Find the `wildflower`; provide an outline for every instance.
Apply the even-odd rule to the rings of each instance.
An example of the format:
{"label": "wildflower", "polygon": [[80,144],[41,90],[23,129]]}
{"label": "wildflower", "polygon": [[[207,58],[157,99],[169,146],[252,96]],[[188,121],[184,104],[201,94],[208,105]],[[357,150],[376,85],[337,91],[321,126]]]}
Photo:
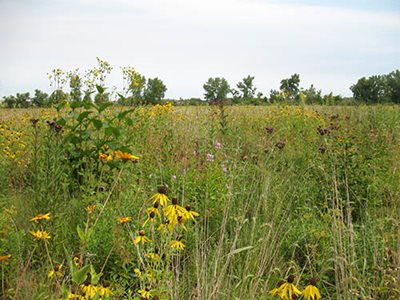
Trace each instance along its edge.
{"label": "wildflower", "polygon": [[142,230],[140,230],[139,233],[139,235],[135,237],[134,242],[136,244],[140,244],[138,243],[145,244],[146,242],[150,242],[150,239],[145,236],[145,232]]}
{"label": "wildflower", "polygon": [[48,214],[39,214],[29,220],[32,221],[36,222],[42,220],[49,220],[50,218],[50,213],[46,213]]}
{"label": "wildflower", "polygon": [[301,295],[301,293],[293,283],[295,277],[294,275],[290,275],[287,279],[287,281],[282,284],[279,288],[279,290],[278,295],[279,295],[281,299],[287,299],[291,300],[293,299],[297,299],[297,297]]}
{"label": "wildflower", "polygon": [[86,299],[90,299],[94,298],[97,294],[97,287],[93,285],[88,282],[84,282],[86,283],[80,285],[82,291],[84,292]]}
{"label": "wildflower", "polygon": [[267,127],[265,128],[268,133],[271,134],[273,133],[273,128],[271,127]]}
{"label": "wildflower", "polygon": [[53,276],[58,277],[62,277],[63,275],[61,270],[62,270],[63,265],[61,264],[57,266],[52,269],[48,274],[48,278],[52,278]]}
{"label": "wildflower", "polygon": [[119,224],[122,224],[127,223],[132,221],[132,217],[119,217],[117,220]]}
{"label": "wildflower", "polygon": [[150,289],[151,288],[147,287],[144,289],[138,290],[139,295],[142,297],[149,299],[151,296]]}
{"label": "wildflower", "polygon": [[221,149],[222,148],[222,144],[218,142],[216,143],[215,144],[215,149]]}
{"label": "wildflower", "polygon": [[180,240],[172,240],[170,244],[171,248],[178,250],[184,250],[185,246]]}
{"label": "wildflower", "polygon": [[142,271],[141,273],[140,269],[136,268],[134,270],[135,275],[139,278],[142,276]]}
{"label": "wildflower", "polygon": [[128,153],[118,150],[114,152],[114,155],[118,158],[124,161],[125,162],[130,161],[134,163],[136,163],[139,159],[139,157],[133,155]]}
{"label": "wildflower", "polygon": [[285,295],[283,289],[281,288],[282,286],[286,281],[284,280],[280,280],[278,283],[278,287],[273,289],[273,290],[270,291],[270,293],[272,296],[277,295],[282,299],[286,298],[285,297]]}
{"label": "wildflower", "polygon": [[10,254],[6,255],[0,256],[0,262],[5,261],[11,258],[11,255]]}
{"label": "wildflower", "polygon": [[112,155],[108,155],[105,153],[99,153],[99,156],[100,160],[105,161],[105,162],[112,161],[113,159]]}
{"label": "wildflower", "polygon": [[142,227],[144,227],[149,221],[153,222],[154,220],[155,214],[156,213],[152,211],[149,215],[145,222],[144,223]]}
{"label": "wildflower", "polygon": [[96,204],[90,204],[86,207],[86,211],[90,214],[94,212],[95,212],[96,208],[97,208]]}
{"label": "wildflower", "polygon": [[213,155],[209,153],[207,155],[207,161],[212,162],[214,161],[214,155]]}
{"label": "wildflower", "polygon": [[75,255],[73,258],[73,262],[76,267],[82,266],[83,263],[81,257],[79,255]]}
{"label": "wildflower", "polygon": [[174,221],[178,215],[183,215],[187,212],[186,211],[182,206],[178,205],[178,199],[176,198],[172,198],[172,204],[168,206],[165,208],[164,209],[165,214],[168,219]]}
{"label": "wildflower", "polygon": [[149,214],[153,213],[158,216],[161,216],[161,214],[159,210],[158,211],[159,203],[157,200],[153,205],[153,207],[147,209],[148,214],[151,215]]}
{"label": "wildflower", "polygon": [[322,154],[326,152],[326,148],[322,145],[320,145],[319,150],[320,153]]}
{"label": "wildflower", "polygon": [[187,204],[185,208],[186,210],[183,216],[184,216],[185,219],[190,219],[195,220],[194,217],[198,217],[199,215],[199,213],[192,211],[191,205]]}
{"label": "wildflower", "polygon": [[176,175],[172,175],[171,178],[172,180],[176,180],[177,178],[177,176]]}
{"label": "wildflower", "polygon": [[275,145],[278,149],[282,150],[285,146],[286,143],[285,142],[280,140],[281,141],[278,141]]}
{"label": "wildflower", "polygon": [[39,121],[39,119],[35,119],[33,118],[31,119],[30,120],[31,124],[35,127],[36,127],[36,125]]}
{"label": "wildflower", "polygon": [[226,174],[228,173],[228,169],[223,163],[221,166],[223,172]]}
{"label": "wildflower", "polygon": [[151,253],[146,253],[145,256],[146,257],[155,262],[156,262],[160,261],[160,257],[158,253],[150,252]]}
{"label": "wildflower", "polygon": [[149,199],[150,201],[153,200],[153,204],[156,204],[154,203],[159,202],[160,205],[161,203],[161,206],[165,206],[168,204],[169,200],[166,194],[168,190],[166,186],[160,186],[158,189],[157,193],[155,194]]}
{"label": "wildflower", "polygon": [[103,284],[102,285],[98,287],[98,292],[100,297],[101,296],[107,297],[111,296],[112,293],[110,289],[110,283],[108,282],[103,282]]}
{"label": "wildflower", "polygon": [[309,285],[304,289],[302,293],[305,299],[308,300],[317,300],[321,299],[321,295],[317,287],[316,288],[316,283],[318,280],[318,279],[314,277],[309,280]]}
{"label": "wildflower", "polygon": [[30,232],[34,237],[35,239],[42,240],[50,239],[50,235],[45,231],[37,230],[36,232],[34,231],[30,231]]}

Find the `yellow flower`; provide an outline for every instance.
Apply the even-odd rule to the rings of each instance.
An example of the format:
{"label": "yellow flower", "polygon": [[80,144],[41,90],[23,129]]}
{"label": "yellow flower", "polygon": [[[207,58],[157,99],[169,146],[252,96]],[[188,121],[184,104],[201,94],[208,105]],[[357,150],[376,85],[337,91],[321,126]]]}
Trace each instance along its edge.
{"label": "yellow flower", "polygon": [[269,292],[272,296],[277,295],[281,298],[279,299],[285,299],[286,295],[285,297],[283,289],[281,289],[281,286],[287,281],[283,280],[280,280],[278,284],[278,286],[279,287],[275,288]]}
{"label": "yellow flower", "polygon": [[285,299],[292,300],[294,295],[296,297],[297,297],[301,295],[301,293],[293,283],[295,277],[294,275],[290,275],[287,280],[287,281],[282,284],[275,293],[275,295],[278,295],[281,299]]}
{"label": "yellow flower", "polygon": [[118,158],[124,161],[125,162],[130,161],[135,163],[136,162],[139,160],[139,157],[133,155],[128,153],[123,152],[119,150],[118,150],[114,152],[114,155]]}
{"label": "yellow flower", "polygon": [[152,203],[155,205],[157,204],[155,203],[159,203],[161,206],[165,206],[168,204],[169,200],[169,199],[166,194],[167,192],[167,188],[164,186],[162,186],[158,188],[158,192],[152,196],[149,200],[154,202]]}
{"label": "yellow flower", "polygon": [[10,254],[6,255],[0,256],[0,262],[7,260],[11,258],[11,255]]}
{"label": "yellow flower", "polygon": [[54,276],[58,277],[62,277],[63,275],[61,270],[62,270],[63,265],[61,264],[57,266],[52,270],[48,273],[48,278],[52,278]]}
{"label": "yellow flower", "polygon": [[108,282],[104,282],[101,287],[100,285],[98,288],[99,297],[100,296],[108,297],[111,296],[112,293],[110,289],[110,284]]}
{"label": "yellow flower", "polygon": [[151,297],[150,288],[146,287],[145,289],[138,290],[138,294],[139,293],[141,297],[148,299]]}
{"label": "yellow flower", "polygon": [[112,161],[113,159],[112,155],[109,155],[105,153],[99,153],[99,156],[100,160],[105,161],[105,162]]}
{"label": "yellow flower", "polygon": [[173,198],[172,200],[172,204],[163,209],[166,216],[170,221],[171,222],[176,222],[177,217],[180,216],[184,216],[186,213],[186,209],[179,205],[178,206],[178,202],[177,198]]}
{"label": "yellow flower", "polygon": [[86,207],[86,211],[90,214],[94,212],[95,212],[96,208],[97,208],[96,204],[91,204]]}
{"label": "yellow flower", "polygon": [[122,224],[127,223],[132,221],[132,217],[120,217],[117,219],[119,224]]}
{"label": "yellow flower", "polygon": [[192,211],[191,205],[186,205],[185,210],[186,208],[185,214],[184,212],[183,217],[186,219],[190,219],[195,220],[194,217],[198,217],[199,215],[199,213]]}
{"label": "yellow flower", "polygon": [[150,242],[150,239],[145,236],[145,233],[142,229],[140,232],[139,230],[139,235],[135,237],[134,242],[136,244],[140,244],[138,243],[145,244],[146,242]]}
{"label": "yellow flower", "polygon": [[308,300],[317,300],[321,299],[321,295],[317,287],[316,286],[316,282],[319,281],[315,278],[311,278],[309,281],[310,284],[304,289],[302,293],[305,299]]}
{"label": "yellow flower", "polygon": [[143,225],[141,226],[144,227],[150,220],[150,222],[154,222],[155,213],[153,212],[151,212],[148,217],[145,221]]}
{"label": "yellow flower", "polygon": [[141,273],[140,269],[136,268],[134,270],[135,275],[139,278],[142,276],[142,271]]}
{"label": "yellow flower", "polygon": [[156,262],[160,261],[160,257],[159,254],[151,252],[152,253],[146,253],[145,256],[146,257],[155,262]]}
{"label": "yellow flower", "polygon": [[81,290],[84,292],[85,296],[86,299],[90,299],[94,298],[97,294],[97,287],[89,283],[85,283],[80,285]]}
{"label": "yellow flower", "polygon": [[185,246],[181,241],[177,240],[175,240],[171,241],[171,245],[170,243],[171,248],[178,250],[184,250]]}
{"label": "yellow flower", "polygon": [[50,235],[45,231],[37,230],[36,232],[34,231],[30,231],[30,232],[34,237],[35,239],[42,240],[50,239]]}
{"label": "yellow flower", "polygon": [[48,214],[39,214],[29,220],[32,221],[36,222],[42,220],[49,220],[50,218],[50,213],[46,213]]}

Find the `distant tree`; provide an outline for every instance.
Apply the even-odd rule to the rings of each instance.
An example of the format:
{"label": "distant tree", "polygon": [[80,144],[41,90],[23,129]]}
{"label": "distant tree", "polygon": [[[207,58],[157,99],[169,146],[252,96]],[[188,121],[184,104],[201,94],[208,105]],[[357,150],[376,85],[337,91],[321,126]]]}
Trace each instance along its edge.
{"label": "distant tree", "polygon": [[237,83],[237,90],[233,89],[231,92],[233,96],[233,101],[237,103],[240,102],[246,102],[250,103],[254,102],[255,99],[255,93],[257,89],[258,88],[254,87],[253,81],[255,77],[253,76],[248,75],[248,76],[244,78],[241,82]]}
{"label": "distant tree", "polygon": [[79,75],[76,69],[76,71],[68,73],[69,82],[70,92],[70,97],[71,101],[82,101],[82,81]]}
{"label": "distant tree", "polygon": [[305,96],[305,103],[308,104],[321,104],[323,103],[322,92],[321,90],[317,90],[312,83],[311,86],[307,89],[303,91],[303,93]]}
{"label": "distant tree", "polygon": [[377,76],[372,76],[368,78],[363,77],[358,80],[356,84],[351,86],[350,89],[353,93],[354,100],[361,101],[368,103],[376,103],[385,102],[385,91],[387,90],[385,86],[385,76],[375,75]]}
{"label": "distant tree", "polygon": [[128,105],[132,105],[136,103],[140,103],[143,99],[143,94],[146,82],[146,78],[137,71],[132,67],[123,67],[122,70],[124,82],[125,87],[124,88],[125,92],[128,97],[124,98],[126,100],[125,101],[130,99],[130,103],[125,104]]}
{"label": "distant tree", "polygon": [[155,104],[160,102],[164,97],[167,90],[167,89],[163,81],[158,78],[153,78],[155,79],[148,78],[146,86],[144,90],[143,96],[145,104]]}
{"label": "distant tree", "polygon": [[16,100],[15,107],[22,108],[26,108],[30,106],[30,93],[28,92],[26,93],[17,93],[15,99],[16,97]]}
{"label": "distant tree", "polygon": [[390,73],[386,76],[386,85],[387,91],[386,89],[386,94],[390,101],[396,103],[400,103],[400,70],[397,70]]}
{"label": "distant tree", "polygon": [[7,96],[3,97],[3,101],[5,104],[7,108],[14,108],[16,105],[16,100],[15,96],[11,95],[9,96]]}
{"label": "distant tree", "polygon": [[228,83],[225,78],[221,78],[218,77],[214,78],[209,78],[207,82],[203,85],[205,92],[204,96],[207,101],[211,101],[225,99],[230,91],[230,87]]}
{"label": "distant tree", "polygon": [[47,106],[49,101],[49,97],[47,93],[40,91],[42,90],[36,89],[35,88],[35,93],[31,100],[32,105],[39,107],[43,107]]}
{"label": "distant tree", "polygon": [[284,96],[289,102],[293,102],[296,98],[298,96],[299,90],[300,79],[299,74],[293,74],[290,78],[281,80],[280,85],[280,90],[283,94]]}

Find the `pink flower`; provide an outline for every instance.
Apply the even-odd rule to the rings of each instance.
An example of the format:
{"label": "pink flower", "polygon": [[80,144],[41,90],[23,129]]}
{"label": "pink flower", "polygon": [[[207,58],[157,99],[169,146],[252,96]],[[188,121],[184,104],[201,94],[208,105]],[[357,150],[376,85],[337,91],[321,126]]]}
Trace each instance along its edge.
{"label": "pink flower", "polygon": [[214,161],[214,155],[213,155],[209,153],[207,155],[207,161],[212,162]]}
{"label": "pink flower", "polygon": [[215,149],[221,149],[222,148],[222,144],[218,142],[216,143],[215,144]]}

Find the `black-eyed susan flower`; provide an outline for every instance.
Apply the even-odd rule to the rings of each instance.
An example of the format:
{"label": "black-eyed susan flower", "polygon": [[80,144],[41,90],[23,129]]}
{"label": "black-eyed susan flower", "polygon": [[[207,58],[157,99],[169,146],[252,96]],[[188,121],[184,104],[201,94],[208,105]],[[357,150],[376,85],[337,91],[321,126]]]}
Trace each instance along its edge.
{"label": "black-eyed susan flower", "polygon": [[37,222],[43,220],[49,220],[50,218],[50,213],[45,213],[47,214],[39,214],[30,219],[30,221]]}
{"label": "black-eyed susan flower", "polygon": [[184,222],[185,222],[185,218],[183,216],[179,215],[177,217],[177,224],[181,226],[186,232],[187,230],[187,229]]}
{"label": "black-eyed susan flower", "polygon": [[281,289],[282,285],[287,281],[283,280],[280,280],[278,283],[277,288],[275,288],[269,292],[271,294],[269,295],[275,296],[275,295],[279,296],[280,299],[285,299],[285,297],[286,297],[282,288]]}
{"label": "black-eyed susan flower", "polygon": [[147,213],[150,215],[152,213],[153,213],[160,218],[161,214],[158,208],[159,208],[159,204],[160,205],[158,201],[156,201],[155,203],[154,201],[153,207],[151,207],[147,209]]}
{"label": "black-eyed susan flower", "polygon": [[278,289],[279,289],[279,292],[276,294],[282,299],[290,299],[288,300],[297,299],[301,294],[301,293],[293,283],[295,278],[295,276],[294,275],[290,275],[289,277],[288,275],[287,281],[282,284]]}
{"label": "black-eyed susan flower", "polygon": [[99,153],[99,159],[104,162],[112,161],[113,159],[112,155],[109,155],[105,153]]}
{"label": "black-eyed susan flower", "polygon": [[185,210],[186,208],[185,214],[184,212],[183,217],[186,219],[190,219],[195,220],[194,218],[199,216],[199,213],[192,211],[191,205],[186,205]]}
{"label": "black-eyed susan flower", "polygon": [[11,258],[12,257],[9,253],[8,255],[4,255],[0,256],[0,262],[5,261]]}
{"label": "black-eyed susan flower", "polygon": [[168,204],[169,200],[168,196],[166,195],[168,191],[167,187],[165,186],[160,186],[158,189],[157,193],[152,196],[152,197],[148,200],[153,201],[153,205],[158,202],[161,206],[165,206]]}
{"label": "black-eyed susan flower", "polygon": [[148,287],[144,288],[146,289],[142,289],[138,290],[138,292],[140,296],[148,299],[152,296],[150,291],[152,290]]}
{"label": "black-eyed susan flower", "polygon": [[166,217],[171,221],[169,222],[176,222],[178,216],[183,216],[186,214],[186,210],[182,206],[178,205],[178,199],[176,198],[172,198],[172,204],[164,208],[164,212]]}
{"label": "black-eyed susan flower", "polygon": [[126,162],[130,161],[135,163],[139,161],[139,157],[133,155],[128,153],[118,150],[114,152],[115,157],[116,157],[125,162]]}
{"label": "black-eyed susan flower", "polygon": [[314,277],[309,280],[309,285],[303,290],[302,294],[306,300],[317,300],[321,299],[321,295],[317,287],[316,286],[318,279]]}
{"label": "black-eyed susan flower", "polygon": [[149,222],[154,222],[155,214],[154,212],[151,212],[148,217],[145,221],[142,227],[146,227],[144,226]]}
{"label": "black-eyed susan flower", "polygon": [[147,254],[146,252],[145,257],[150,259],[151,261],[156,262],[160,261],[160,257],[158,253],[150,252],[148,253]]}
{"label": "black-eyed susan flower", "polygon": [[142,230],[140,230],[139,233],[139,235],[135,237],[134,242],[136,244],[140,244],[138,243],[145,244],[146,242],[150,242],[150,239],[149,238],[145,236],[145,232]]}
{"label": "black-eyed susan flower", "polygon": [[34,237],[35,239],[40,240],[44,240],[49,239],[51,238],[49,234],[45,231],[39,230],[35,231],[30,231],[30,232]]}
{"label": "black-eyed susan flower", "polygon": [[180,240],[172,240],[170,244],[171,248],[178,250],[184,250],[185,246]]}
{"label": "black-eyed susan flower", "polygon": [[132,217],[118,217],[117,220],[119,224],[124,224],[132,221]]}
{"label": "black-eyed susan flower", "polygon": [[54,276],[57,278],[59,278],[63,276],[62,270],[63,266],[61,263],[60,265],[56,266],[51,270],[50,270],[48,274],[48,278],[52,278]]}
{"label": "black-eyed susan flower", "polygon": [[82,284],[81,283],[80,287],[85,296],[85,299],[91,299],[98,295],[98,291],[97,286],[93,285],[88,282],[86,282]]}
{"label": "black-eyed susan flower", "polygon": [[98,287],[98,292],[99,296],[104,297],[109,297],[113,294],[112,293],[110,289],[110,283],[108,282],[103,282],[103,284],[102,285]]}

